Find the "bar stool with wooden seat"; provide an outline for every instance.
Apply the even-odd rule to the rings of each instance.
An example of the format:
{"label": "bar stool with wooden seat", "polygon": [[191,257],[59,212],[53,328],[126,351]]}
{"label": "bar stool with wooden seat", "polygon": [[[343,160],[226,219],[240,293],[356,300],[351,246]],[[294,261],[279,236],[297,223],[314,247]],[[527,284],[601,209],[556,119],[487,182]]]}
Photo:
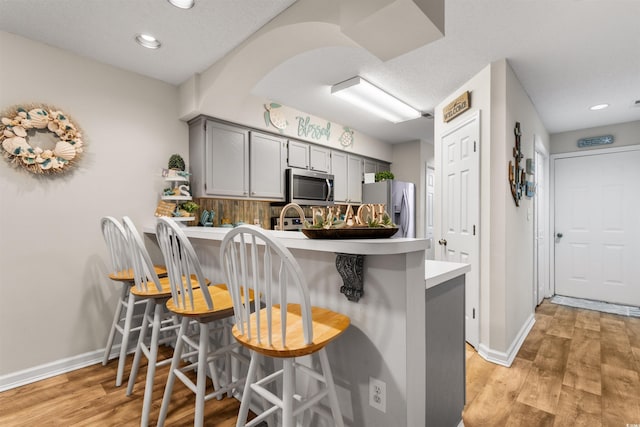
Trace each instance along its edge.
{"label": "bar stool with wooden seat", "polygon": [[[173,221],[167,218],[160,218],[157,224],[156,235],[167,266],[171,287],[172,297],[167,303],[167,308],[172,312],[182,317],[181,324],[159,416],[158,426],[163,426],[166,420],[174,382],[177,376],[196,396],[194,426],[203,426],[205,402],[213,398],[220,398],[225,394],[231,395],[236,388],[241,388],[245,378],[231,379],[231,358],[234,357],[242,362],[249,363],[248,358],[238,352],[240,345],[231,339],[230,329],[232,325],[233,307],[231,297],[224,284],[209,286],[204,278],[199,260],[192,245],[180,227]],[[190,321],[198,321],[199,336],[190,336],[188,329]],[[206,375],[209,371],[213,381],[213,392],[206,394]],[[211,343],[212,333],[221,336],[218,347],[212,348]],[[184,372],[197,370],[197,378],[195,384]],[[183,353],[185,343],[195,349],[192,353]],[[216,366],[216,360],[222,360],[223,370]],[[180,363],[186,359],[193,362],[184,366]],[[195,355],[197,360],[191,361]]]}
{"label": "bar stool with wooden seat", "polygon": [[[120,333],[122,337],[120,347],[116,379],[116,386],[120,386],[122,382],[130,334],[140,329],[139,321],[134,327],[134,317],[135,305],[144,303],[144,301],[138,300],[129,292],[134,283],[134,276],[128,252],[128,246],[124,229],[118,220],[110,216],[101,218],[101,230],[108,249],[112,270],[109,274],[109,279],[119,283],[121,287],[120,297],[117,304],[104,353],[102,365],[106,365],[109,359],[116,333]],[[162,266],[154,266],[155,273],[159,276],[166,276],[166,269]]]}
{"label": "bar stool with wooden seat", "polygon": [[[309,409],[327,418],[331,417],[333,424],[340,427],[344,425],[325,347],[348,328],[350,320],[347,316],[319,307],[311,306],[306,280],[299,265],[289,250],[277,240],[270,237],[261,229],[251,226],[240,226],[227,233],[221,245],[221,261],[233,302],[236,322],[232,332],[236,340],[251,351],[251,359],[236,426],[254,426],[278,412],[281,416],[280,426],[289,427],[295,426],[295,419]],[[324,385],[316,394],[302,398],[295,392],[296,374],[303,374]],[[256,373],[262,355],[281,360],[283,368],[257,381]],[[273,405],[248,423],[246,421],[253,392]],[[296,358],[314,354],[319,356],[321,372],[296,362]],[[261,295],[261,304],[248,304],[242,300],[240,291],[246,285],[257,295]],[[267,386],[275,380],[282,381],[282,396],[275,395]],[[331,414],[317,405],[324,397],[328,397]]]}
{"label": "bar stool with wooden seat", "polygon": [[[131,293],[138,298],[147,301],[127,388],[127,396],[132,394],[138,371],[142,354],[146,356],[148,361],[141,419],[141,426],[148,426],[152,400],[155,371],[157,367],[169,364],[172,359],[157,360],[159,344],[173,344],[179,325],[178,319],[167,310],[165,306],[166,301],[172,296],[168,277],[159,278],[155,273],[151,259],[139,233],[130,218],[124,217],[123,222],[128,244],[131,263],[133,267],[135,284],[131,289]],[[151,325],[151,338],[149,343],[146,342],[146,335]]]}

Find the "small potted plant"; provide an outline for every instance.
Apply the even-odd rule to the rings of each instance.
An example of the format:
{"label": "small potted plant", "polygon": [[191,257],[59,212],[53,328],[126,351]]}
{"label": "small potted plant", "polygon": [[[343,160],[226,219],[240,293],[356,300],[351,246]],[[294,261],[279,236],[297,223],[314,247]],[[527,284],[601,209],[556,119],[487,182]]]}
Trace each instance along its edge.
{"label": "small potted plant", "polygon": [[388,171],[383,171],[381,172],[377,172],[375,175],[375,181],[377,182],[381,181],[392,180],[394,179],[394,175],[392,172]]}
{"label": "small potted plant", "polygon": [[175,170],[184,171],[185,169],[185,163],[182,157],[178,154],[174,154],[170,156],[168,163],[168,168],[171,169]]}
{"label": "small potted plant", "polygon": [[178,207],[178,211],[182,217],[189,217],[194,216],[195,212],[199,209],[199,205],[192,201],[188,201],[183,203]]}

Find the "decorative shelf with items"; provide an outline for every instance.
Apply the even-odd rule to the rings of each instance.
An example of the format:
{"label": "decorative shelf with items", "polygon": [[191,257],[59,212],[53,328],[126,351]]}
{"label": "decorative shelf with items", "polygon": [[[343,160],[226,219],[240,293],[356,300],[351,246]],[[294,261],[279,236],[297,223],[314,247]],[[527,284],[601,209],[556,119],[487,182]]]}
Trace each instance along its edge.
{"label": "decorative shelf with items", "polygon": [[168,162],[169,169],[162,169],[162,175],[164,179],[168,184],[168,187],[164,189],[155,212],[156,217],[164,216],[171,217],[176,221],[187,222],[196,220],[195,214],[199,207],[196,203],[192,202],[192,198],[189,185],[189,173],[184,171],[184,162],[179,155],[173,154]]}

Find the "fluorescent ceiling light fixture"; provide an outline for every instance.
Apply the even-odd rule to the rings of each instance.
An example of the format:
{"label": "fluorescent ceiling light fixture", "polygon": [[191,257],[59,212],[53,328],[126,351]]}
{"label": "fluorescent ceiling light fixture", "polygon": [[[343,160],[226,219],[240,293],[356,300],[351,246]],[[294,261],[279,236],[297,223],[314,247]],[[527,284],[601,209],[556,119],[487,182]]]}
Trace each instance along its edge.
{"label": "fluorescent ceiling light fixture", "polygon": [[160,47],[161,45],[160,41],[158,40],[154,37],[150,35],[146,34],[138,34],[135,38],[136,42],[142,46],[146,48],[152,49],[156,49]]}
{"label": "fluorescent ceiling light fixture", "polygon": [[589,109],[593,111],[600,110],[607,108],[610,105],[606,103],[602,103],[604,104],[599,104],[589,107]]}
{"label": "fluorescent ceiling light fixture", "polygon": [[183,9],[188,9],[192,8],[195,4],[195,0],[167,0],[174,6]]}
{"label": "fluorescent ceiling light fixture", "polygon": [[422,113],[358,76],[332,86],[331,93],[359,107],[393,123],[397,123],[421,117]]}

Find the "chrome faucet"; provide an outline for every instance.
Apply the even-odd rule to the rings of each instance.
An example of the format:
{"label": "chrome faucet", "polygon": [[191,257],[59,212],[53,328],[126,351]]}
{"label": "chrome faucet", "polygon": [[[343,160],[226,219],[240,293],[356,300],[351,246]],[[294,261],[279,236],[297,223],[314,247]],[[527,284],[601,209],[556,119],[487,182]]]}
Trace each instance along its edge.
{"label": "chrome faucet", "polygon": [[286,205],[285,205],[282,210],[279,219],[279,226],[281,231],[285,230],[284,229],[284,218],[286,213],[290,208],[294,208],[300,216],[301,224],[304,224],[305,220],[305,217],[303,209],[297,204],[295,203],[290,203]]}

